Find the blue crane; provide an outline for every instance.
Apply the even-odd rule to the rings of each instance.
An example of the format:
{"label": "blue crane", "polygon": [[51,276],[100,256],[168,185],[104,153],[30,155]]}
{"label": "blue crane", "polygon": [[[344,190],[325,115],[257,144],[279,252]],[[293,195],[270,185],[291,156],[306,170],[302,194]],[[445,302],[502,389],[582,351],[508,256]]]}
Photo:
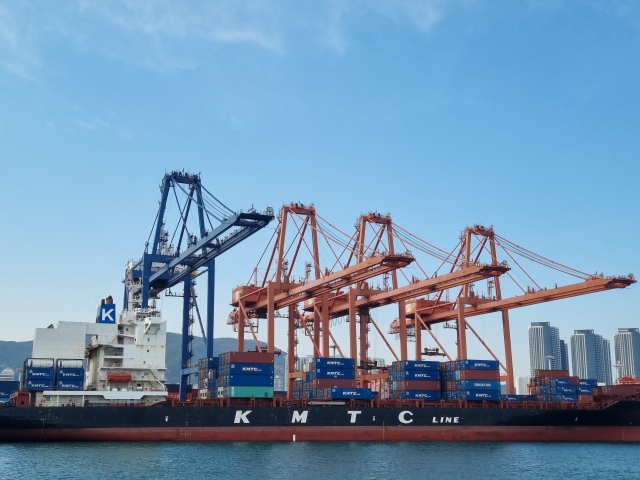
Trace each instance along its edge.
{"label": "blue crane", "polygon": [[[191,342],[193,338],[191,327],[193,323],[192,310],[195,306],[206,343],[207,357],[213,357],[214,320],[215,259],[222,254],[268,225],[274,218],[273,209],[268,208],[262,214],[252,208],[246,212],[233,212],[202,185],[200,175],[174,171],[165,175],[160,185],[161,195],[158,213],[141,259],[129,266],[125,280],[124,308],[149,308],[149,299],[156,299],[161,292],[183,282],[182,349],[180,387],[180,400],[185,401],[189,375],[193,372]],[[195,277],[207,272],[208,287],[207,291],[206,334],[203,327],[193,288]],[[174,200],[177,207],[178,218],[170,240],[165,220],[168,204]],[[195,209],[197,216],[196,231],[189,231],[188,222]],[[129,305],[130,299],[134,299],[135,305]]]}

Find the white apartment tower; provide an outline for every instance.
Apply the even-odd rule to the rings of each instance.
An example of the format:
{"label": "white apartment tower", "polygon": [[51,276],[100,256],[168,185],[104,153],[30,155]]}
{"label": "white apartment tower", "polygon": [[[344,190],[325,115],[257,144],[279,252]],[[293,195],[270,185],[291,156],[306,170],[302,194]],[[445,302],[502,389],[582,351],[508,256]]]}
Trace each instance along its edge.
{"label": "white apartment tower", "polygon": [[640,378],[640,330],[637,328],[619,328],[618,333],[614,337],[616,366],[618,367],[617,377],[620,378],[624,376],[631,376],[636,378]]}
{"label": "white apartment tower", "polygon": [[540,369],[547,369],[560,370],[562,366],[562,349],[561,347],[558,328],[550,326],[550,322],[532,322],[528,330],[529,336],[530,364],[530,371],[531,377],[535,377],[535,370]]}
{"label": "white apartment tower", "polygon": [[608,385],[612,383],[610,349],[610,342],[602,337],[601,335],[595,334],[593,330],[576,330],[571,338],[571,347],[572,367],[573,375],[585,379],[590,379],[597,380],[599,383]]}

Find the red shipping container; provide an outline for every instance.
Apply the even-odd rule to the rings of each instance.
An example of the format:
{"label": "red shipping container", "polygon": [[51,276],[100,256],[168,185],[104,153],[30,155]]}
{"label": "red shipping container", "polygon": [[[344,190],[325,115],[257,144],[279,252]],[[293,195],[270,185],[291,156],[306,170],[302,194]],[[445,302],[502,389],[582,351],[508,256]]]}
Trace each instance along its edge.
{"label": "red shipping container", "polygon": [[460,380],[500,380],[500,374],[499,370],[461,370],[456,373]]}
{"label": "red shipping container", "polygon": [[311,389],[337,388],[351,388],[355,386],[355,379],[316,379],[311,381]]}
{"label": "red shipping container", "polygon": [[567,370],[535,370],[535,377],[563,378],[568,377],[569,377],[569,371]]}
{"label": "red shipping container", "polygon": [[611,385],[609,386],[605,386],[598,389],[601,390],[603,395],[611,395],[628,396],[632,396],[637,394],[637,385]]}
{"label": "red shipping container", "polygon": [[581,403],[592,403],[594,402],[593,395],[578,395],[578,402]]}
{"label": "red shipping container", "polygon": [[274,353],[258,352],[225,352],[222,358],[224,362],[229,363],[247,363],[270,364],[274,363]]}
{"label": "red shipping container", "polygon": [[580,385],[580,381],[579,377],[575,376],[571,376],[569,380],[570,380],[570,385],[574,386],[578,386]]}
{"label": "red shipping container", "polygon": [[398,381],[394,382],[395,390],[440,390],[441,386],[439,381],[419,380],[412,380],[408,381]]}

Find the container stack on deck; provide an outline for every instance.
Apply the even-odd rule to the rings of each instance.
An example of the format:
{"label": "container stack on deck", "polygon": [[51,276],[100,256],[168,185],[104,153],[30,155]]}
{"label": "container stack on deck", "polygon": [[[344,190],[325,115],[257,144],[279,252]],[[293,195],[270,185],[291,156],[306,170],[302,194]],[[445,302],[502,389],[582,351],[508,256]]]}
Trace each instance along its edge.
{"label": "container stack on deck", "polygon": [[85,375],[84,360],[80,359],[57,359],[56,362],[55,387],[56,390],[65,391],[82,391],[84,388]]}
{"label": "container stack on deck", "polygon": [[351,358],[341,358],[331,357],[325,358],[315,357],[310,363],[303,379],[294,383],[293,399],[324,399],[371,398],[371,391],[367,389],[361,389],[355,388],[355,361]]}
{"label": "container stack on deck", "polygon": [[32,392],[50,390],[54,389],[55,374],[54,359],[50,359],[28,358],[24,364],[24,390]]}
{"label": "container stack on deck", "polygon": [[440,362],[430,361],[411,361],[410,360],[393,362],[389,370],[389,397],[397,399],[438,400],[441,398],[440,383],[441,375],[440,366]]}
{"label": "container stack on deck", "polygon": [[537,396],[538,401],[557,402],[577,402],[578,388],[580,385],[580,379],[574,376],[570,376],[568,370],[535,370],[535,376],[530,380],[529,389],[529,393]]}
{"label": "container stack on deck", "polygon": [[499,363],[494,360],[458,360],[456,361],[443,362],[441,367],[443,370],[442,386],[443,396],[446,400],[484,400],[493,401],[500,400],[500,388]]}
{"label": "container stack on deck", "polygon": [[219,357],[205,357],[198,360],[198,396],[201,398],[214,398],[218,396],[218,375]]}
{"label": "container stack on deck", "polygon": [[17,392],[20,388],[20,381],[0,381],[0,403],[6,403],[10,401],[10,397],[13,393]]}
{"label": "container stack on deck", "polygon": [[262,352],[226,352],[219,356],[218,395],[227,398],[273,398],[274,392],[274,354]]}

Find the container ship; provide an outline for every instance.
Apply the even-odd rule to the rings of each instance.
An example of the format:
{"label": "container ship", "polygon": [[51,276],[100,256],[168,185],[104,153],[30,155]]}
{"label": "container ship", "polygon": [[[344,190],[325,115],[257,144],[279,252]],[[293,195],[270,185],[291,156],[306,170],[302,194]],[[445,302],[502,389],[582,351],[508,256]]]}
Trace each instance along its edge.
{"label": "container ship", "polygon": [[[457,250],[442,250],[394,223],[390,216],[373,212],[359,217],[354,235],[346,234],[318,214],[313,206],[294,203],[281,207],[273,237],[261,257],[267,264],[256,268],[249,283],[233,289],[228,323],[238,335],[238,349],[213,356],[213,313],[216,258],[276,219],[273,209],[233,212],[201,185],[200,175],[170,171],[160,183],[161,198],[152,233],[141,259],[125,264],[123,308],[118,316],[111,296],[102,301],[94,322],[64,322],[35,330],[32,354],[23,364],[21,385],[5,392],[0,381],[0,441],[431,441],[640,442],[640,382],[633,378],[616,385],[598,385],[593,378],[581,378],[554,364],[537,366],[526,395],[515,395],[509,316],[510,309],[602,291],[625,288],[636,282],[633,275],[614,277],[581,272],[525,249],[481,225],[468,226],[461,234]],[[166,384],[166,324],[156,303],[161,292],[182,297],[182,354],[179,386]],[[500,361],[469,323],[469,317],[496,312],[501,316],[505,361]],[[286,387],[275,390],[275,317],[287,323]],[[580,279],[575,283],[542,289],[522,267],[525,261]],[[397,305],[398,314],[387,333],[398,335],[399,352],[394,351],[370,313],[374,308]],[[371,359],[368,354],[370,330],[376,330],[396,360],[389,366]],[[439,323],[456,330],[456,352],[448,354],[431,328]],[[207,346],[206,357],[194,364],[191,344],[197,317]],[[518,284],[517,295],[510,296],[501,277],[513,268],[534,287]],[[296,366],[299,331],[312,343],[314,354],[305,365]],[[467,331],[473,333],[489,353],[486,359],[468,359]],[[207,279],[205,322],[200,317],[195,286],[198,276],[205,274]],[[348,326],[348,351],[344,355],[330,329],[343,318]],[[427,275],[412,251],[437,259],[438,269]],[[171,225],[166,212],[175,197],[177,225]],[[439,348],[422,348],[422,334],[430,335]],[[245,335],[253,337],[257,351],[245,351]],[[403,269],[411,264],[423,277],[408,276]],[[266,345],[258,342],[257,329],[266,327]],[[414,341],[416,360],[409,360],[408,342]],[[441,362],[423,360],[440,354],[448,358]],[[483,293],[478,282],[487,282]],[[198,385],[189,385],[196,374]]]}
{"label": "container ship", "polygon": [[[36,329],[32,358],[25,360],[22,386],[0,410],[0,441],[142,441],[219,442],[238,441],[387,441],[640,442],[640,384],[597,387],[594,381],[569,376],[567,371],[539,370],[531,381],[530,390],[539,393],[528,395],[500,395],[498,362],[492,360],[424,361],[401,361],[390,364],[387,398],[381,398],[369,388],[355,388],[357,369],[353,358],[314,358],[301,378],[294,380],[292,393],[274,392],[274,354],[263,352],[232,352],[199,360],[197,394],[184,403],[164,383],[165,324],[155,310],[147,316],[122,314],[119,324],[60,322],[56,328]],[[86,352],[87,359],[42,358],[44,353],[71,356],[76,352]],[[88,334],[92,340],[86,346],[84,339]]]}

